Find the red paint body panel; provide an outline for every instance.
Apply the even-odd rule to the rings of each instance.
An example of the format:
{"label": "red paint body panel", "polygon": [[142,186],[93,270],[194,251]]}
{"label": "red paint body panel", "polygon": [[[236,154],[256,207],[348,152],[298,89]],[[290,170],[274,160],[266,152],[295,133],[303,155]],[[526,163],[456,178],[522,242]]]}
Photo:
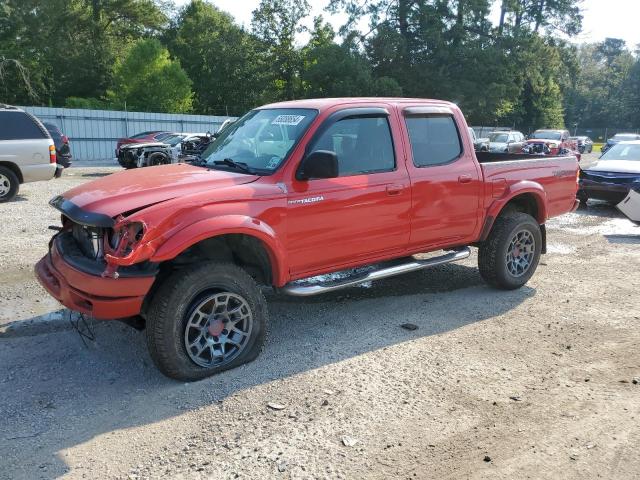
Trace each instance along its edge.
{"label": "red paint body panel", "polygon": [[[508,201],[520,194],[532,195],[539,209],[538,221],[542,224],[549,218],[573,210],[575,201],[578,165],[575,157],[542,157],[530,160],[478,164],[463,114],[455,105],[437,100],[364,98],[307,100],[270,105],[262,108],[315,108],[318,114],[284,164],[273,175],[260,177],[183,165],[171,165],[126,171],[88,183],[67,192],[64,197],[83,209],[113,217],[127,212],[127,221],[144,223],[146,230],[141,242],[153,263],[170,260],[198,241],[225,234],[249,234],[262,242],[271,262],[274,286],[280,287],[293,280],[427,251],[475,243]],[[388,110],[397,166],[394,171],[306,181],[297,180],[295,175],[308,143],[322,123],[335,111],[355,107],[379,107]],[[151,282],[135,284],[135,291],[120,287],[126,279],[84,278],[82,272],[71,271],[61,258],[52,265],[45,257],[37,267],[38,276],[50,293],[72,309],[83,311],[74,296],[80,289],[94,306],[93,315],[108,316],[110,307],[102,298],[111,297],[113,317],[124,312],[131,315],[151,286]],[[403,112],[405,108],[424,106],[449,109],[452,113],[462,140],[463,152],[459,158],[446,165],[417,168],[414,164]],[[301,203],[305,199],[322,197],[320,201]],[[120,295],[128,291],[133,299],[123,299]],[[51,276],[57,280],[59,288],[53,288]]]}
{"label": "red paint body panel", "polygon": [[43,287],[55,298],[69,309],[93,316],[99,319],[107,319],[129,317],[139,313],[146,294],[154,283],[155,277],[118,278],[120,279],[104,278],[80,272],[68,264],[60,255],[54,241],[50,254],[42,258],[35,266],[36,276]]}

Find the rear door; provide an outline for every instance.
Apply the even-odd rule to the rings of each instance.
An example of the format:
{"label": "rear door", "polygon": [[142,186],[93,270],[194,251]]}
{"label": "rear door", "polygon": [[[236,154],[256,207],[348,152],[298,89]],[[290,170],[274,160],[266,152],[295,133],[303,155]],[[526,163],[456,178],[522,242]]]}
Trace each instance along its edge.
{"label": "rear door", "polygon": [[17,110],[1,110],[0,115],[0,152],[0,161],[12,162],[22,169],[26,167],[37,166],[50,163],[49,148],[54,142],[42,124],[27,113]]}
{"label": "rear door", "polygon": [[412,183],[412,208],[410,248],[430,247],[468,243],[473,238],[480,218],[481,198],[483,186],[481,169],[475,159],[473,147],[467,137],[461,134],[466,131],[464,119],[456,116],[452,110],[447,107],[414,106],[405,108],[403,112],[406,141],[410,155],[409,170]]}
{"label": "rear door", "polygon": [[306,148],[306,154],[318,150],[328,150],[336,153],[339,166],[339,177],[330,179],[294,180],[289,190],[287,214],[288,228],[287,249],[289,253],[290,271],[294,275],[329,269],[336,270],[343,266],[356,264],[404,250],[409,240],[409,212],[411,205],[411,195],[408,174],[404,165],[401,142],[394,142],[400,135],[397,119],[390,116],[396,112],[385,107],[367,108],[343,108],[329,115],[320,126]]}

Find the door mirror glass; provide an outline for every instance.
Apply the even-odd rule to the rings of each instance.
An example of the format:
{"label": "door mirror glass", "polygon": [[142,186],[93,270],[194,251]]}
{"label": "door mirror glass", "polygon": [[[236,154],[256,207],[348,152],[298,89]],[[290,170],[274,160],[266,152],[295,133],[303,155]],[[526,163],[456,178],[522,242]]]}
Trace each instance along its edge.
{"label": "door mirror glass", "polygon": [[301,163],[296,174],[296,178],[299,180],[303,180],[329,178],[333,178],[338,177],[338,160],[335,152],[326,150],[316,150],[304,158]]}

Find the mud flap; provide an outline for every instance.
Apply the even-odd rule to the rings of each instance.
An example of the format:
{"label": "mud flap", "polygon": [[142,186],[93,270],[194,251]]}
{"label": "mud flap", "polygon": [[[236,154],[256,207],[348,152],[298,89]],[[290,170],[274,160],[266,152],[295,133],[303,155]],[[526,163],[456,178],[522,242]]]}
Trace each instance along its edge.
{"label": "mud flap", "polygon": [[540,227],[542,242],[541,254],[546,254],[547,252],[547,239],[546,224],[541,224]]}

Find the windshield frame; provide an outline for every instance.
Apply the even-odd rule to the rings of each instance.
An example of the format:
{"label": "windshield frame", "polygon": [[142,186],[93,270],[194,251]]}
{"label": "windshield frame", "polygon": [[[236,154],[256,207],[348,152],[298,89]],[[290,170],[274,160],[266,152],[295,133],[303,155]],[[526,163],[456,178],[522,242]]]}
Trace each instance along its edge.
{"label": "windshield frame", "polygon": [[[209,149],[220,142],[224,141],[230,135],[236,131],[243,121],[248,117],[257,115],[260,111],[289,111],[293,110],[302,111],[308,111],[311,118],[306,128],[302,130],[282,159],[274,169],[258,168],[248,165],[251,170],[251,175],[262,176],[270,176],[276,173],[286,164],[305,136],[313,126],[319,116],[320,112],[317,108],[299,107],[262,107],[253,109],[237,119],[222,130],[217,138],[211,142],[205,151],[201,153],[202,162],[202,166],[212,169],[242,172],[238,169],[234,169],[221,163],[215,164],[215,161],[222,161],[223,159],[211,161],[206,158],[206,154]],[[207,156],[212,156],[213,152]],[[237,159],[230,159],[235,161]]]}

